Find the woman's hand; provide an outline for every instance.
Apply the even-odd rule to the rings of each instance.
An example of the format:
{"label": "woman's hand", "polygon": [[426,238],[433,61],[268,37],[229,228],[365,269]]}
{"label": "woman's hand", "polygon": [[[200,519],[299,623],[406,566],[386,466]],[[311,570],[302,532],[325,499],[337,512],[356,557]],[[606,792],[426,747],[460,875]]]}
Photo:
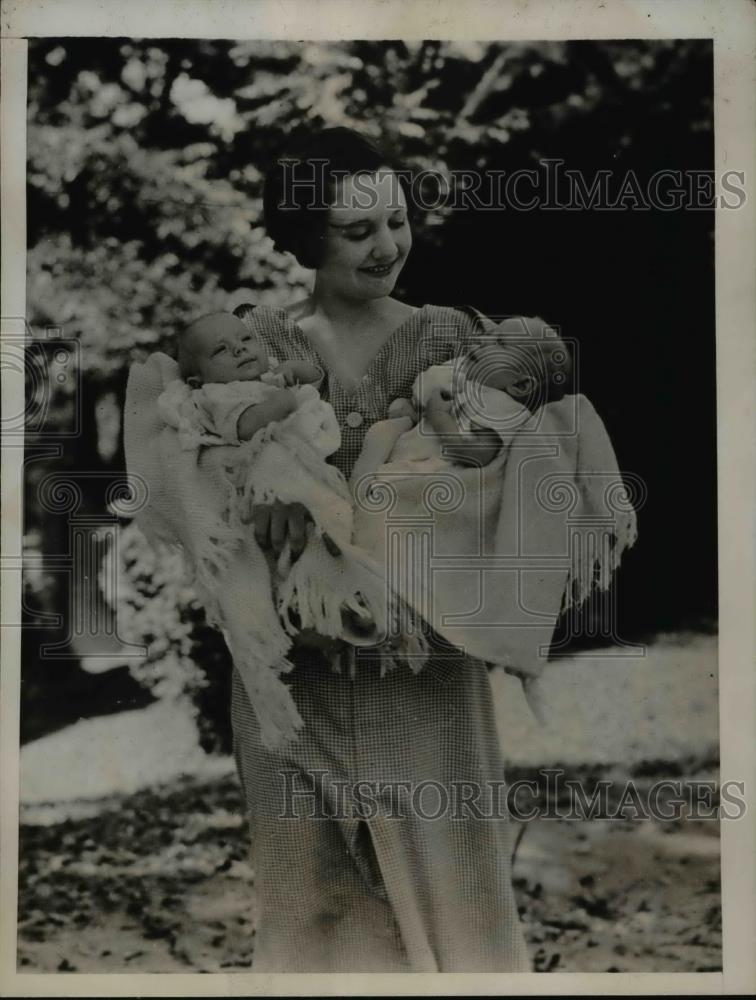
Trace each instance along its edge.
{"label": "woman's hand", "polygon": [[247,516],[241,518],[244,523],[252,523],[255,539],[263,550],[271,550],[276,557],[280,555],[287,541],[289,542],[292,558],[296,559],[304,549],[307,539],[307,528],[312,519],[307,509],[300,503],[286,504],[276,500],[273,504],[253,504]]}
{"label": "woman's hand", "polygon": [[414,425],[418,420],[418,413],[410,399],[400,397],[394,400],[388,407],[388,418],[393,419],[403,417],[409,417]]}
{"label": "woman's hand", "polygon": [[344,649],[345,644],[342,640],[326,636],[323,636],[311,629],[303,629],[297,634],[295,642],[299,646],[319,651],[329,658],[333,656],[339,651]]}
{"label": "woman's hand", "polygon": [[[280,555],[288,539],[293,561],[301,554],[307,541],[309,525],[313,523],[310,513],[301,503],[286,504],[276,500],[273,504],[252,504],[248,514],[241,517],[244,524],[252,523],[255,538],[263,550],[271,550],[276,557]],[[341,555],[341,550],[337,544],[328,534],[323,533],[323,542],[330,555],[335,558]]]}

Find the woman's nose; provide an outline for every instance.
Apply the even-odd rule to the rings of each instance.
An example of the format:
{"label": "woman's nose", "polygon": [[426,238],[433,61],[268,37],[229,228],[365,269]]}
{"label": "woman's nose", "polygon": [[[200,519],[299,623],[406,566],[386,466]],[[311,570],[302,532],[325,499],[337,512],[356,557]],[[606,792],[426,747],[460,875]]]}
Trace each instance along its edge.
{"label": "woman's nose", "polygon": [[392,233],[389,229],[385,228],[378,231],[373,249],[373,256],[381,260],[393,260],[397,255],[397,244]]}

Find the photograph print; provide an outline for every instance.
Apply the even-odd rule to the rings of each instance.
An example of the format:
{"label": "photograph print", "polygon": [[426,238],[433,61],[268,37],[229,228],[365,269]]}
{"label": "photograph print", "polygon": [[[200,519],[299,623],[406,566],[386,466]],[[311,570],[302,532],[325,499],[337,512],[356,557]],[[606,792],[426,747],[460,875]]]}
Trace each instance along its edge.
{"label": "photograph print", "polygon": [[27,311],[19,333],[26,377],[17,972],[26,973],[328,972],[721,972],[720,826],[745,808],[737,787],[719,781],[715,212],[743,207],[743,174],[714,171],[713,41],[700,38],[523,41],[383,40],[293,41],[70,36],[29,38],[27,89]]}

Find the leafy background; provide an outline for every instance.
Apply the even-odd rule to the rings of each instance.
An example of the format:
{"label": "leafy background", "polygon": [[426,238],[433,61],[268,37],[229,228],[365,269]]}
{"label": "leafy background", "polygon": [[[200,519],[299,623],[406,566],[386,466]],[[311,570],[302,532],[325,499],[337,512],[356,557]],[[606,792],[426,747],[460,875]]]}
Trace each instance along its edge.
{"label": "leafy background", "polygon": [[[25,551],[42,562],[25,574],[22,728],[25,741],[78,718],[142,704],[154,697],[193,699],[207,747],[227,748],[227,655],[173,562],[157,560],[125,517],[119,518],[118,545],[100,543],[104,572],[78,581],[56,571],[50,558],[69,551],[72,514],[42,503],[44,480],[53,472],[76,482],[79,520],[105,515],[108,488],[123,472],[120,416],[128,365],[151,350],[168,347],[177,324],[208,307],[227,307],[242,298],[281,305],[305,289],[309,275],[288,256],[274,252],[261,226],[261,172],[288,133],[301,126],[345,124],[393,141],[413,168],[516,170],[556,157],[590,177],[598,170],[635,171],[641,185],[658,169],[713,169],[712,48],[705,40],[517,43],[367,41],[302,43],[65,38],[30,40],[28,112],[28,320],[43,352],[54,352],[42,331],[52,326],[77,346],[59,382],[52,377],[42,385],[43,413],[27,434]],[[414,252],[396,291],[410,302],[471,303],[486,312],[540,314],[580,344],[581,384],[609,425],[622,467],[644,478],[650,495],[640,520],[641,539],[622,570],[618,631],[627,640],[681,628],[713,629],[716,621],[716,460],[713,220],[712,211],[483,212],[472,209],[432,214],[417,221]],[[118,639],[68,635],[75,599],[100,607],[107,566],[114,568],[119,639],[145,644],[146,656],[101,674],[102,655],[118,651]],[[34,450],[70,427],[77,405],[82,422],[54,460]],[[70,659],[42,657],[39,645],[58,642]]]}

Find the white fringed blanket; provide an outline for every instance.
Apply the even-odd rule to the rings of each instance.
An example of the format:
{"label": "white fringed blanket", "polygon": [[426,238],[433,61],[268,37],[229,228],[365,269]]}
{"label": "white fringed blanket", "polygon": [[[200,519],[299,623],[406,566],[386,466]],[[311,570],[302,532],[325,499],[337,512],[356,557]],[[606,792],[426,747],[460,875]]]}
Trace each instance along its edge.
{"label": "white fringed blanket", "polygon": [[[404,611],[405,604],[450,642],[480,659],[506,666],[522,676],[531,706],[539,714],[537,685],[560,608],[583,601],[593,587],[607,588],[622,553],[636,538],[636,523],[604,425],[585,396],[568,396],[531,414],[495,389],[469,392],[470,418],[495,428],[503,441],[500,455],[486,468],[461,468],[445,462],[421,427],[405,437],[401,461],[391,462],[394,448],[408,421],[384,421],[370,428],[352,482],[353,496],[342,475],[323,459],[338,443],[324,423],[324,405],[313,391],[302,395],[302,406],[284,421],[272,424],[243,445],[185,448],[160,414],[156,401],[178,374],[176,362],[159,352],[130,371],[125,412],[125,445],[128,472],[145,483],[149,498],[136,520],[149,539],[183,549],[209,620],[220,626],[261,725],[262,739],[272,748],[293,737],[303,723],[282,676],[292,668],[287,653],[299,628],[334,637],[344,635],[343,609],[370,610],[378,635],[392,640],[383,667],[403,661],[421,670],[428,649]],[[310,511],[315,525],[300,560],[271,565],[236,511],[252,492],[257,502],[300,502]],[[334,560],[322,539],[327,532],[343,554]],[[413,445],[424,460],[412,463]]]}
{"label": "white fringed blanket", "polygon": [[[210,621],[221,628],[261,726],[262,739],[272,748],[293,737],[303,722],[281,677],[293,667],[287,656],[294,635],[304,628],[332,637],[342,635],[344,609],[371,613],[378,634],[388,631],[385,579],[375,565],[352,545],[352,505],[348,485],[339,471],[324,461],[340,444],[340,434],[331,406],[321,401],[312,385],[298,388],[299,408],[283,421],[273,423],[242,445],[222,445],[198,437],[194,448],[184,428],[166,422],[165,400],[176,396],[177,364],[159,351],[130,370],[124,420],[126,458],[128,475],[141,478],[146,487],[148,501],[135,520],[151,541],[181,548],[188,562],[192,581]],[[302,556],[291,566],[286,549],[277,565],[271,565],[238,513],[251,497],[258,503],[300,502],[311,512],[314,523]],[[343,553],[336,560],[328,551],[322,537],[326,532]]]}
{"label": "white fringed blanket", "polygon": [[537,685],[560,610],[583,602],[593,589],[606,590],[623,552],[637,537],[636,516],[621,477],[612,445],[601,419],[586,397],[574,394],[530,412],[503,392],[465,382],[454,363],[433,368],[419,377],[426,384],[415,388],[416,399],[422,400],[430,387],[443,386],[452,394],[461,423],[472,422],[495,429],[503,444],[497,458],[484,468],[459,467],[445,460],[432,430],[422,421],[410,430],[407,417],[384,421],[371,426],[351,480],[355,501],[355,541],[384,568],[388,581],[399,587],[403,598],[445,638],[472,656],[500,665],[521,676],[531,709],[542,719],[542,696]]}

